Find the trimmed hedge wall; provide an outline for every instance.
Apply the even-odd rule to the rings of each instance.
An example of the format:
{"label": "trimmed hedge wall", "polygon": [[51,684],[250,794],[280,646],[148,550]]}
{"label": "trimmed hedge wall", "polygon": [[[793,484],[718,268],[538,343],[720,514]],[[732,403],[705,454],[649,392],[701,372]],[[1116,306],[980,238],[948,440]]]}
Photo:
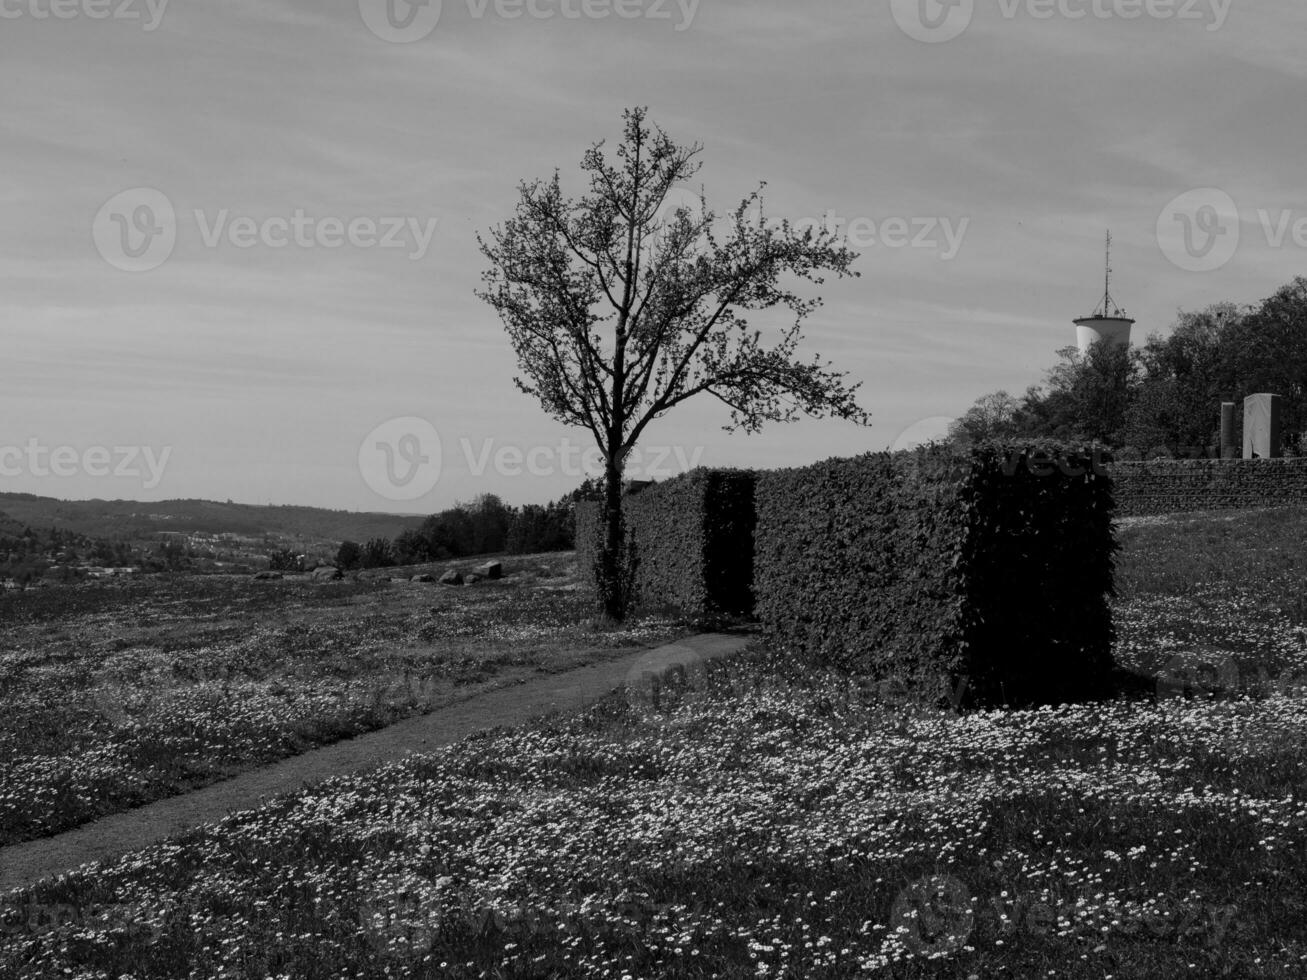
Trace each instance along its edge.
{"label": "trimmed hedge wall", "polygon": [[[753,606],[754,473],[749,471],[700,469],[662,484],[656,484],[624,498],[623,505],[636,605],[647,609],[672,607],[691,614],[752,614]],[[576,505],[576,545],[579,564],[583,572],[594,567],[602,540],[602,504],[587,500]]]}
{"label": "trimmed hedge wall", "polygon": [[1115,483],[1119,514],[1131,516],[1214,509],[1236,509],[1307,504],[1307,458],[1287,459],[1231,460],[1201,459],[1163,459],[1139,462],[1118,462],[1107,467]]}
{"label": "trimmed hedge wall", "polygon": [[758,477],[755,582],[757,613],[774,643],[812,661],[902,681],[928,700],[966,705],[1059,703],[1103,696],[1110,692],[1112,626],[1107,600],[1113,592],[1112,482],[1088,453],[1050,445],[1009,448],[985,444],[963,455],[936,448],[833,460],[805,469],[763,473]]}

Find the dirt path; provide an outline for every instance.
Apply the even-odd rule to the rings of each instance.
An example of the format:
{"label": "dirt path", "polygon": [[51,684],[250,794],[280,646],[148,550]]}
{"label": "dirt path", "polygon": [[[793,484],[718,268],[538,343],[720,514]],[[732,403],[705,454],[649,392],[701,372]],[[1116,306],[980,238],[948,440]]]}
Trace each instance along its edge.
{"label": "dirt path", "polygon": [[257,807],[265,798],[299,789],[328,777],[370,768],[452,743],[487,728],[518,725],[553,711],[574,711],[593,703],[628,681],[638,679],[647,671],[660,673],[672,666],[715,658],[741,650],[753,637],[747,635],[705,634],[594,666],[531,679],[513,687],[489,692],[389,727],[318,749],[189,793],[104,818],[57,836],[0,848],[0,895],[91,863],[142,849],[158,840],[220,819],[232,812]]}

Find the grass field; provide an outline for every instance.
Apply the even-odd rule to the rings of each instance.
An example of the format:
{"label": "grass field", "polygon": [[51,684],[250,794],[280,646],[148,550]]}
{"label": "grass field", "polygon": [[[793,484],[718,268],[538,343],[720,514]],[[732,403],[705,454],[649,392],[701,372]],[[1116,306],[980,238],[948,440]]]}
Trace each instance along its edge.
{"label": "grass field", "polygon": [[365,731],[543,670],[562,670],[667,638],[678,629],[672,620],[647,618],[620,632],[594,632],[579,625],[590,612],[569,556],[539,556],[510,562],[506,579],[463,589],[385,581],[316,584],[299,578],[265,582],[243,577],[184,577],[98,583],[0,595],[0,616],[7,625],[0,652],[0,845],[40,837]]}
{"label": "grass field", "polygon": [[693,666],[673,690],[624,692],[581,715],[491,734],[367,774],[334,781],[106,866],[14,896],[0,920],[0,976],[85,978],[668,977],[1148,978],[1299,978],[1307,975],[1307,701],[1292,680],[1302,664],[1295,550],[1307,541],[1307,518],[1282,513],[1125,526],[1116,608],[1121,662],[1140,670],[1177,673],[1176,658],[1237,664],[1243,697],[1192,697],[1193,687],[1162,685],[1158,701],[956,716],[885,705],[854,679],[796,668],[777,652],[757,650],[728,662]]}
{"label": "grass field", "polygon": [[1197,515],[1132,522],[1122,528],[1114,618],[1118,633],[1117,662],[1148,672],[1252,693],[1307,687],[1307,515],[1295,510],[1269,510],[1246,513]]}

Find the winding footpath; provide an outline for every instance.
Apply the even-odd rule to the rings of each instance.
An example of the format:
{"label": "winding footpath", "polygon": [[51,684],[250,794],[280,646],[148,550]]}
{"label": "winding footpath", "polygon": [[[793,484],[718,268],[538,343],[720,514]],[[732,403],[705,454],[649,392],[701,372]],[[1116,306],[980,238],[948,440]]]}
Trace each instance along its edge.
{"label": "winding footpath", "polygon": [[678,664],[688,664],[725,656],[743,649],[754,637],[746,634],[702,634],[597,665],[532,678],[514,686],[487,692],[373,732],[304,753],[198,790],[100,819],[56,836],[0,848],[0,895],[88,865],[137,851],[167,837],[219,820],[233,812],[254,808],[273,796],[297,791],[330,777],[372,768],[451,744],[485,729],[516,726],[551,713],[581,710],[648,672],[659,674]]}

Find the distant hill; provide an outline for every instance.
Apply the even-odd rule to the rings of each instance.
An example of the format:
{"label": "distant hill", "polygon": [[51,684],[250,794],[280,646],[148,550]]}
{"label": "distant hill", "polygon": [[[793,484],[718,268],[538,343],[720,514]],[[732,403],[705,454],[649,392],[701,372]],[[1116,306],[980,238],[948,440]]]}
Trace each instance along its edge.
{"label": "distant hill", "polygon": [[160,532],[230,534],[257,537],[265,535],[308,543],[353,540],[363,542],[375,537],[394,538],[403,531],[420,526],[424,517],[340,511],[301,506],[259,506],[199,500],[178,500],[148,503],[118,500],[65,501],[17,493],[0,493],[0,533],[21,531],[26,525],[41,531],[53,527],[98,538],[154,539]]}
{"label": "distant hill", "polygon": [[4,513],[0,513],[0,536],[7,537],[17,537],[21,535],[25,528],[23,524],[15,520]]}

